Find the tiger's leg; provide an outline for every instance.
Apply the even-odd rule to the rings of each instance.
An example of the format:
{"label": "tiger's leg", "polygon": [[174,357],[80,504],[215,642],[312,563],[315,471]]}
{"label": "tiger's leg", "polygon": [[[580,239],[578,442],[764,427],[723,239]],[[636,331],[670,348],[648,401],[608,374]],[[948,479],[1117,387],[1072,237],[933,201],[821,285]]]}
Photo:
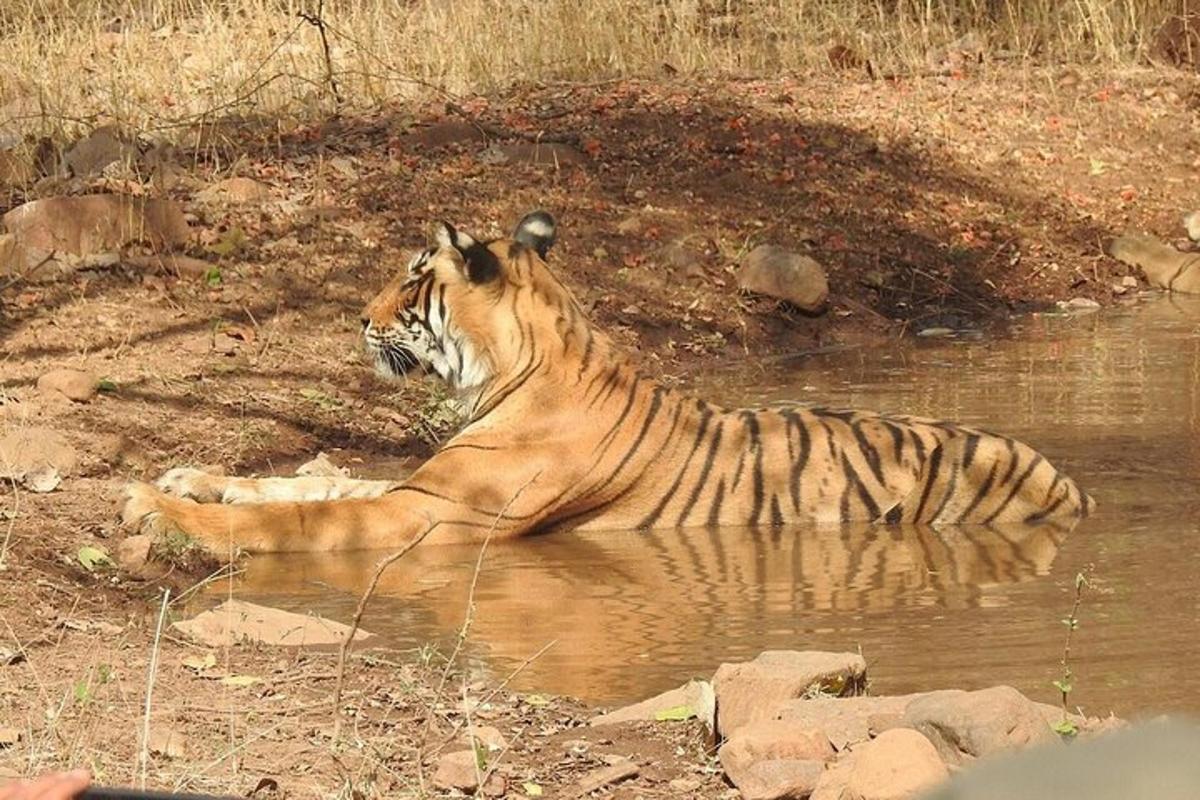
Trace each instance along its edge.
{"label": "tiger's leg", "polygon": [[934,524],[1072,521],[1089,514],[1093,502],[1069,479],[1032,448],[1009,438],[971,432],[947,440],[929,452],[913,490],[885,515],[885,521]]}
{"label": "tiger's leg", "polygon": [[322,477],[290,477],[242,478],[214,475],[192,468],[174,468],[163,474],[154,484],[168,494],[201,502],[235,503],[306,502],[352,498],[368,498],[381,496],[397,487],[400,482],[375,480],[360,480],[336,476]]}

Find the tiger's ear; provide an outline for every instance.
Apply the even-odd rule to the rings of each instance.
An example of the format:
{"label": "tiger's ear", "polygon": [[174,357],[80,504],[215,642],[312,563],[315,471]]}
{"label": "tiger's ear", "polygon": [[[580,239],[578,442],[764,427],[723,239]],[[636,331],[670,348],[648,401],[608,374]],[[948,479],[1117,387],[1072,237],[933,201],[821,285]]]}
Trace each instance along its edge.
{"label": "tiger's ear", "polygon": [[535,250],[541,258],[545,259],[556,238],[556,223],[552,216],[547,212],[539,210],[528,214],[518,223],[513,235],[514,240]]}
{"label": "tiger's ear", "polygon": [[443,221],[435,224],[433,232],[434,243],[440,248],[454,251],[459,257],[464,275],[471,283],[481,283],[490,281],[500,274],[500,260],[485,246],[469,235],[458,231],[448,223]]}

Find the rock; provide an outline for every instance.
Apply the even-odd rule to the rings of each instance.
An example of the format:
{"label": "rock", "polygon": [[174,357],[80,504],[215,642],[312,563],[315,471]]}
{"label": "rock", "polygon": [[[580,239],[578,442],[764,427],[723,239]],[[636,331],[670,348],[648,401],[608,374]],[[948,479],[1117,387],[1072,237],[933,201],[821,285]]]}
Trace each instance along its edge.
{"label": "rock", "polygon": [[[299,614],[237,600],[227,600],[216,608],[202,613],[192,619],[173,623],[174,627],[195,641],[211,647],[228,646],[243,641],[257,642],[270,645],[295,646],[323,646],[340,645],[351,629],[346,625],[312,616]],[[355,632],[354,641],[359,642],[374,636],[360,628]]]}
{"label": "rock", "polygon": [[179,205],[169,200],[137,198],[111,194],[91,195],[47,198],[26,203],[4,214],[3,221],[8,231],[16,237],[16,245],[23,251],[26,262],[43,259],[53,253],[86,256],[114,251],[134,242],[144,242],[157,249],[166,249],[186,243],[190,232]]}
{"label": "rock", "polygon": [[865,683],[866,664],[859,654],[785,651],[765,651],[750,662],[721,664],[714,677],[713,685],[717,701],[717,725],[720,736],[728,738],[742,725],[758,720],[771,719],[783,702],[801,697],[815,690],[835,695],[856,694]]}
{"label": "rock", "polygon": [[822,730],[839,752],[854,743],[867,740],[873,733],[898,725],[908,705],[922,694],[897,696],[865,696],[838,698],[822,697],[786,701],[777,707],[775,718],[794,725]]}
{"label": "rock", "polygon": [[91,400],[98,392],[99,378],[93,373],[81,370],[66,368],[59,368],[46,373],[39,377],[37,384],[37,391],[44,395],[56,392],[75,402],[85,403]]}
{"label": "rock", "polygon": [[22,736],[22,732],[18,729],[6,726],[0,726],[0,749],[5,749],[13,747],[21,741]]}
{"label": "rock", "polygon": [[1183,221],[1188,237],[1193,241],[1200,241],[1200,210],[1196,210],[1185,216]]}
{"label": "rock", "polygon": [[91,134],[76,142],[64,155],[64,160],[75,177],[87,177],[101,173],[109,165],[120,162],[130,163],[139,157],[139,152],[136,146],[120,138],[118,130],[110,125],[95,129]]}
{"label": "rock", "polygon": [[27,475],[36,475],[50,469],[60,476],[70,474],[77,464],[78,458],[76,451],[61,433],[48,429],[39,427],[29,427],[16,429],[0,439],[0,477],[22,482]]}
{"label": "rock", "polygon": [[900,723],[921,732],[934,744],[945,761],[952,764],[959,764],[968,759],[1036,744],[1060,741],[1050,728],[1037,706],[1016,690],[1006,685],[977,691],[947,690],[928,693],[913,700],[906,709]]}
{"label": "rock", "polygon": [[128,536],[119,542],[116,549],[117,561],[120,567],[126,571],[135,574],[141,574],[148,564],[151,556],[153,541],[153,536],[148,534],[137,534],[139,535]]}
{"label": "rock", "polygon": [[829,289],[824,269],[813,259],[773,245],[760,245],[748,254],[737,274],[739,286],[742,290],[781,299],[806,312],[815,313],[823,307],[828,297]]}
{"label": "rock", "polygon": [[1092,299],[1083,297],[1078,297],[1063,301],[1059,301],[1057,305],[1065,310],[1087,312],[1098,310],[1101,306],[1098,302]]}
{"label": "rock", "polygon": [[686,275],[694,275],[697,269],[704,275],[703,265],[709,261],[709,243],[704,237],[692,235],[680,237],[668,243],[658,251],[655,257],[655,261],[668,269],[678,271]]}
{"label": "rock", "polygon": [[325,452],[319,452],[317,456],[296,468],[294,475],[300,477],[349,477],[349,471],[332,463]]}
{"label": "rock", "polygon": [[855,748],[853,761],[846,782],[845,800],[906,800],[915,796],[920,792],[947,779],[950,773],[935,748],[925,736],[913,730],[899,728],[886,731],[875,739]]}
{"label": "rock", "polygon": [[150,752],[159,755],[172,759],[182,758],[186,756],[187,752],[186,742],[182,733],[174,728],[153,728],[148,738],[147,745]]}
{"label": "rock", "polygon": [[646,700],[595,717],[589,723],[594,726],[601,726],[639,720],[650,721],[696,717],[703,721],[711,732],[714,726],[716,700],[712,685],[703,680],[693,680],[683,686],[662,693]]}
{"label": "rock", "polygon": [[926,796],[923,800],[1058,800],[1062,798],[1077,798],[1089,800],[1194,800],[1200,781],[1200,728],[1195,723],[1175,720],[1146,723],[1096,738],[1074,742],[1070,747],[1041,747],[988,760],[973,766]]}
{"label": "rock", "polygon": [[166,272],[181,278],[202,279],[207,277],[216,265],[205,260],[184,255],[165,253],[156,253],[147,255],[129,254],[123,257],[123,263],[141,270]]}
{"label": "rock", "polygon": [[1141,235],[1127,235],[1116,238],[1108,244],[1106,251],[1112,257],[1141,271],[1151,286],[1181,293],[1200,293],[1200,254],[1181,252],[1151,236]]}
{"label": "rock", "polygon": [[673,779],[668,782],[669,789],[678,794],[687,794],[695,792],[700,789],[702,783],[699,779],[692,777],[682,777]]}
{"label": "rock", "polygon": [[808,800],[843,800],[848,779],[853,766],[853,753],[849,753],[826,770],[819,778]]}
{"label": "rock", "polygon": [[490,752],[502,751],[508,749],[508,742],[505,736],[497,728],[490,726],[472,726],[468,731],[464,731],[459,738],[460,742],[470,745],[477,743],[483,746]]}
{"label": "rock", "polygon": [[569,145],[560,143],[524,142],[513,143],[492,145],[480,154],[480,160],[487,164],[498,165],[512,163],[524,163],[554,168],[571,167],[582,168],[590,162],[582,152]]}
{"label": "rock", "polygon": [[580,778],[570,796],[577,797],[585,797],[593,792],[610,785],[635,777],[639,774],[639,767],[634,763],[626,759],[622,759],[610,765],[590,771]]}
{"label": "rock", "polygon": [[718,755],[725,773],[747,800],[769,800],[773,798],[805,797],[811,792],[824,769],[825,763],[834,757],[835,751],[827,736],[821,731],[780,721],[758,721],[741,726],[719,750]]}
{"label": "rock", "polygon": [[771,760],[753,764],[736,778],[729,776],[744,800],[802,800],[809,797],[826,771],[825,763],[821,761],[789,760]]}
{"label": "rock", "polygon": [[263,183],[247,177],[232,177],[215,183],[197,194],[197,200],[210,204],[228,203],[241,204],[261,202],[270,199],[271,195],[270,187]]}
{"label": "rock", "polygon": [[619,221],[616,227],[617,233],[624,235],[635,235],[640,234],[644,227],[644,224],[641,218],[637,216],[631,216]]}
{"label": "rock", "polygon": [[480,128],[467,122],[455,120],[447,120],[413,130],[401,137],[401,142],[425,149],[436,149],[458,144],[484,142],[487,138]]}
{"label": "rock", "polygon": [[718,755],[725,771],[732,776],[755,763],[770,760],[808,760],[824,762],[832,759],[836,752],[827,735],[820,730],[781,720],[761,720],[741,726],[719,749]]}
{"label": "rock", "polygon": [[442,791],[448,791],[457,790],[469,794],[474,793],[478,786],[482,771],[478,765],[476,753],[472,750],[468,750],[443,754],[438,760],[433,780],[434,787]]}

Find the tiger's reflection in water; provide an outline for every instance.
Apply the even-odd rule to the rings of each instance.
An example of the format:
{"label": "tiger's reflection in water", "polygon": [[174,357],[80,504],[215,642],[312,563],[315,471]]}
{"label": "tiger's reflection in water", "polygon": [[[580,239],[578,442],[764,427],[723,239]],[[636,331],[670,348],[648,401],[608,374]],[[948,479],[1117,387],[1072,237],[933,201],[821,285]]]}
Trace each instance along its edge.
{"label": "tiger's reflection in water", "polygon": [[[470,632],[472,652],[492,662],[501,673],[554,641],[546,663],[559,665],[538,689],[587,696],[594,692],[597,675],[651,662],[698,664],[720,661],[731,638],[755,649],[814,646],[805,632],[852,627],[865,615],[932,607],[950,610],[1003,604],[1002,587],[1047,575],[1067,532],[1057,526],[862,526],[585,533],[562,533],[514,542],[492,542],[484,554],[475,592],[475,613]],[[461,625],[480,547],[449,545],[415,549],[384,573],[362,626],[401,647],[450,640]],[[254,556],[236,591],[240,596],[347,621],[383,552]]]}

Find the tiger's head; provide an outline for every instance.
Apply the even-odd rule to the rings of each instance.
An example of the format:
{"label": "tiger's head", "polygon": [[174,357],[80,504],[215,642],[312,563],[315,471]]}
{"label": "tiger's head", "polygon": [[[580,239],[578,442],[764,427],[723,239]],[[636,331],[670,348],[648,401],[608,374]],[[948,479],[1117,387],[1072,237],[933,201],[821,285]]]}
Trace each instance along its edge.
{"label": "tiger's head", "polygon": [[417,370],[432,372],[462,393],[478,391],[497,375],[517,368],[533,347],[532,339],[564,327],[553,320],[563,316],[583,318],[570,292],[550,274],[543,260],[556,239],[556,221],[545,211],[535,211],[522,218],[511,236],[482,242],[444,222],[435,225],[432,246],[414,255],[403,272],[396,277],[366,305],[361,318],[367,350],[374,358],[377,371],[385,377],[400,377]]}

